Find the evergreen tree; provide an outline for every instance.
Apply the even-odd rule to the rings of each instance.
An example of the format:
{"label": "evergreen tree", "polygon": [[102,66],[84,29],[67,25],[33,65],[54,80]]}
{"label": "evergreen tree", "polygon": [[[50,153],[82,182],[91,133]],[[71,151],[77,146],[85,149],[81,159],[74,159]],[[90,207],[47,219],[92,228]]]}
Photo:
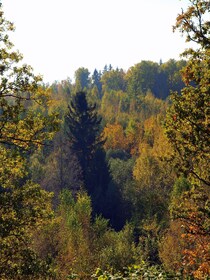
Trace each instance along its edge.
{"label": "evergreen tree", "polygon": [[95,69],[92,76],[92,82],[94,87],[94,84],[97,88],[100,95],[101,95],[102,88],[101,77],[101,73],[96,70],[98,69]]}
{"label": "evergreen tree", "polygon": [[105,153],[103,149],[104,139],[103,141],[102,136],[100,133],[100,128],[101,118],[98,117],[96,110],[96,105],[89,105],[86,98],[86,93],[82,92],[78,92],[75,96],[68,107],[68,112],[65,119],[66,131],[68,138],[69,138],[72,151],[76,154],[77,157],[82,170],[82,172],[84,187],[92,198],[93,206],[95,212],[103,212],[103,208],[102,202],[105,195],[109,180],[109,173],[107,165],[105,159]]}

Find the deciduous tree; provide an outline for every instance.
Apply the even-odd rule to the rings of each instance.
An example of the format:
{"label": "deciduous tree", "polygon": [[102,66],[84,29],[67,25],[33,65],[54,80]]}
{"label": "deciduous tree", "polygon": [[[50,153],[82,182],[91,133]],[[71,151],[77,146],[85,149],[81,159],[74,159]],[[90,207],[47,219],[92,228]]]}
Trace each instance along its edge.
{"label": "deciduous tree", "polygon": [[186,66],[183,70],[183,79],[186,85],[182,90],[180,95],[176,92],[171,95],[172,104],[168,112],[166,123],[166,132],[169,140],[177,153],[177,169],[185,175],[191,177],[198,182],[210,186],[209,174],[210,150],[209,130],[210,124],[210,108],[209,110],[210,98],[210,40],[209,36],[210,32],[210,22],[204,19],[210,9],[209,1],[191,0],[191,4],[185,13],[184,10],[177,18],[175,29],[180,29],[182,33],[187,34],[187,41],[192,40],[198,44],[198,50],[189,49],[183,54],[188,57],[188,62]]}
{"label": "deciduous tree", "polygon": [[39,258],[31,243],[33,230],[50,218],[51,214],[51,210],[50,205],[51,195],[41,189],[39,185],[33,183],[30,179],[28,167],[28,154],[32,153],[33,149],[42,146],[45,141],[52,138],[56,122],[53,116],[51,117],[47,116],[48,100],[48,95],[40,84],[41,78],[34,75],[31,67],[27,65],[21,65],[22,55],[18,52],[13,50],[13,45],[9,39],[8,32],[14,30],[13,24],[5,19],[4,16],[1,3],[0,4],[0,175],[0,279],[39,279],[39,277],[47,277],[48,267],[45,261]]}
{"label": "deciduous tree", "polygon": [[197,43],[198,50],[188,49],[183,54],[189,59],[186,66],[182,72],[185,85],[180,95],[177,93],[172,93],[172,104],[168,112],[166,122],[166,132],[169,140],[173,146],[175,153],[174,162],[178,172],[188,179],[190,186],[183,183],[179,191],[185,190],[181,194],[174,192],[171,207],[172,219],[182,221],[182,227],[184,231],[180,238],[184,240],[185,246],[182,252],[182,266],[186,275],[192,275],[197,279],[207,279],[210,270],[209,257],[209,188],[210,182],[209,178],[210,146],[209,138],[210,116],[210,111],[209,107],[210,101],[210,40],[209,36],[210,32],[210,23],[207,16],[210,11],[209,1],[194,0],[190,0],[190,5],[187,10],[182,12],[177,18],[175,29],[179,29],[181,33],[186,34],[186,41],[192,41]]}
{"label": "deciduous tree", "polygon": [[78,69],[77,69],[75,73],[75,88],[76,92],[79,91],[87,90],[90,84],[90,80],[89,76],[90,74],[88,69],[86,68],[82,67]]}

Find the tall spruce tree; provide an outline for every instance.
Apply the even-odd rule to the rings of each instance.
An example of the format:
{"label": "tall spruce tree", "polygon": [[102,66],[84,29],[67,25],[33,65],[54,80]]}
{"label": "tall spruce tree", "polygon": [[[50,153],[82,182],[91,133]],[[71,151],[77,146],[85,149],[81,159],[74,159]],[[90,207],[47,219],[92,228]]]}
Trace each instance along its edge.
{"label": "tall spruce tree", "polygon": [[87,101],[85,92],[78,92],[70,103],[68,107],[68,112],[65,118],[65,122],[66,132],[69,139],[72,151],[76,154],[77,157],[82,170],[83,181],[84,185],[83,186],[87,191],[87,193],[91,196],[93,205],[93,209],[95,213],[104,213],[104,207],[102,201],[104,201],[107,187],[109,182],[109,173],[105,158],[105,153],[103,149],[104,140],[102,138],[100,131],[101,118],[98,117],[96,110],[96,105],[90,105]]}

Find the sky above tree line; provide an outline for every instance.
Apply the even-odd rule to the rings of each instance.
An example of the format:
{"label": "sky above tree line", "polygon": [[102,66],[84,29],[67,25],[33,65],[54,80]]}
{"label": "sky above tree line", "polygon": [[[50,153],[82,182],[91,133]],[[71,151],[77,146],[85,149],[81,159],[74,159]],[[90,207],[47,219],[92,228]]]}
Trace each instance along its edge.
{"label": "sky above tree line", "polygon": [[126,70],[142,60],[149,60],[157,62],[161,60],[164,62],[171,58],[178,59],[180,55],[188,45],[178,32],[173,33],[172,28],[178,14],[181,13],[181,8],[186,8],[189,2],[188,0],[86,0],[1,0],[6,18],[14,23],[16,27],[15,32],[10,37],[16,48],[23,54],[25,62],[33,67],[35,73],[43,75],[44,82],[48,82],[59,81],[68,77],[74,79],[74,72],[80,67],[87,67],[92,73],[95,68],[101,71],[106,64]]}

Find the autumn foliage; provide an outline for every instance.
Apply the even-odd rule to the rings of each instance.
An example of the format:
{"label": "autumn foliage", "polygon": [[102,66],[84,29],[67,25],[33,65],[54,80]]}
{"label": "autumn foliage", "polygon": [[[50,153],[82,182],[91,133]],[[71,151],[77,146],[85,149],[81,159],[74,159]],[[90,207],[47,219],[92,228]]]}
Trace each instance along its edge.
{"label": "autumn foliage", "polygon": [[102,71],[95,70],[91,77],[88,68],[80,67],[75,74],[75,83],[68,79],[60,82],[56,81],[50,85],[42,82],[41,77],[33,74],[31,66],[21,65],[22,55],[14,51],[7,33],[14,30],[13,24],[6,20],[0,3],[0,179],[0,276],[1,280],[38,279],[74,279],[78,280],[101,279],[190,279],[207,280],[210,274],[209,181],[210,74],[209,31],[210,26],[206,16],[210,9],[209,1],[189,0],[190,6],[178,16],[174,29],[186,34],[187,41],[194,41],[198,46],[197,50],[189,49],[184,52],[184,60],[177,61],[172,59],[163,63],[143,61],[131,67],[127,71],[106,65]]}

